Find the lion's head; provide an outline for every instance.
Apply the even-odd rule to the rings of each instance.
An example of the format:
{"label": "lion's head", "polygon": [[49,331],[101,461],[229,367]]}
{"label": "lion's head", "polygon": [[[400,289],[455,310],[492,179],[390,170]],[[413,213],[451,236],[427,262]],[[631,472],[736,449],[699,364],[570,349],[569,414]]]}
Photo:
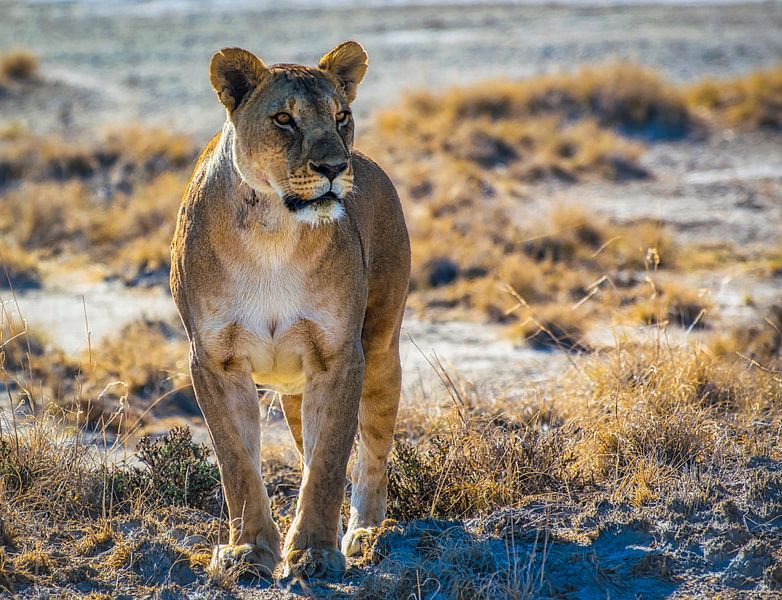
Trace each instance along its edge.
{"label": "lion's head", "polygon": [[245,181],[260,193],[275,193],[299,220],[314,224],[339,218],[344,213],[341,202],[352,189],[353,175],[350,153],[353,141],[354,127],[350,106],[367,68],[367,56],[360,44],[350,41],[339,45],[321,59],[318,67],[284,64],[267,66],[251,52],[237,48],[226,48],[213,55],[210,67],[211,82],[235,129],[234,148],[234,164]]}

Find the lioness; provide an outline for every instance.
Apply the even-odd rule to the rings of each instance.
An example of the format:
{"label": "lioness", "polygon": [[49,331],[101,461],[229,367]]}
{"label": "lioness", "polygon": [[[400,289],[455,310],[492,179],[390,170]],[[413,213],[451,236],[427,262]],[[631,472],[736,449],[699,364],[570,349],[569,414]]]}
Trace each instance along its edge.
{"label": "lioness", "polygon": [[[409,240],[397,192],[380,166],[353,149],[354,125],[350,107],[367,67],[367,54],[357,42],[344,42],[322,57],[317,67],[286,64],[268,66],[247,50],[226,47],[212,57],[209,78],[228,114],[222,130],[206,147],[198,162],[181,206],[172,247],[171,290],[190,341],[190,368],[196,396],[207,423],[219,464],[230,520],[229,543],[214,548],[213,565],[221,567],[244,561],[271,573],[280,559],[279,537],[261,475],[260,414],[256,382],[280,392],[285,418],[303,459],[303,475],[296,513],[282,549],[286,576],[330,577],[345,571],[345,556],[360,552],[369,530],[384,519],[387,492],[386,461],[391,446],[401,386],[399,336],[410,272]],[[338,529],[347,463],[358,427],[359,440],[352,482],[350,519],[339,550]]]}

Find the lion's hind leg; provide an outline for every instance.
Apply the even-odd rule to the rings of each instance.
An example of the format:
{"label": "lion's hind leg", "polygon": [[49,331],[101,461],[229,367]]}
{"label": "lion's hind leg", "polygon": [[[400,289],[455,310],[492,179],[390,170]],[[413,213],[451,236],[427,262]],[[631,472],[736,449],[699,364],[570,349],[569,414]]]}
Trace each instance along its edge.
{"label": "lion's hind leg", "polygon": [[282,395],[281,400],[284,416],[300,456],[303,460],[304,451],[303,447],[302,430],[302,414],[301,410],[302,402],[302,394],[294,395]]}

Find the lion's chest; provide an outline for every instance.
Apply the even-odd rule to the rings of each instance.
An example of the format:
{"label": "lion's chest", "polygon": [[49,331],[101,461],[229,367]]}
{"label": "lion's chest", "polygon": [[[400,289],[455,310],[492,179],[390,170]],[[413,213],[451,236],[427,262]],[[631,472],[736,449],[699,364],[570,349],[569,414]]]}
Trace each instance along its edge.
{"label": "lion's chest", "polygon": [[306,319],[327,325],[325,315],[314,306],[303,275],[294,269],[282,267],[281,268],[245,274],[234,279],[232,292],[233,304],[231,319],[235,332],[231,339],[233,355],[246,358],[250,364],[254,382],[284,394],[302,393],[306,382],[304,367],[304,353],[306,349],[300,337],[292,334],[296,324]]}

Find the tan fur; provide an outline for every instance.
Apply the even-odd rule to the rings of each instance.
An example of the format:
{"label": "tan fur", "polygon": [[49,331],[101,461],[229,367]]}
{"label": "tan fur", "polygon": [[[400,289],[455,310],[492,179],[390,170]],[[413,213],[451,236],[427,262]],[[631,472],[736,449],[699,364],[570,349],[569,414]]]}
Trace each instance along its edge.
{"label": "tan fur", "polygon": [[346,565],[337,543],[346,464],[358,429],[359,441],[353,478],[351,518],[341,546],[345,553],[358,553],[368,531],[384,519],[387,487],[385,464],[391,445],[400,391],[399,336],[410,271],[409,241],[397,193],[383,171],[370,159],[352,150],[353,123],[344,117],[366,68],[366,54],[356,42],[345,42],[323,57],[317,69],[288,64],[269,67],[244,49],[225,49],[213,56],[209,77],[228,115],[223,131],[208,144],[196,167],[181,208],[172,247],[171,289],[190,340],[192,381],[212,438],[221,472],[230,521],[229,542],[215,549],[214,562],[219,567],[246,560],[271,573],[280,558],[279,537],[261,475],[260,414],[255,383],[273,387],[283,394],[284,415],[303,457],[303,478],[296,514],[281,551],[287,574],[310,577],[339,575]]}

